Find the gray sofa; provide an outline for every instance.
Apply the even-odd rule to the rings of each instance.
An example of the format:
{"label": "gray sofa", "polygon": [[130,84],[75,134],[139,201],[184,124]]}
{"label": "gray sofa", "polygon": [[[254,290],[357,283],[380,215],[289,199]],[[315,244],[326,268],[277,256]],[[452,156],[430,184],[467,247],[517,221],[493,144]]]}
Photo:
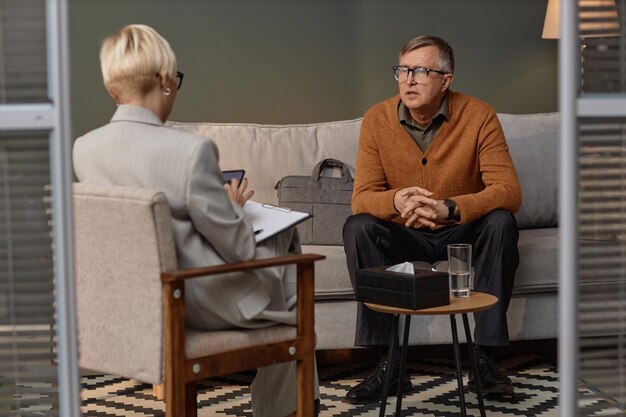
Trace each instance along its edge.
{"label": "gray sofa", "polygon": [[[498,114],[521,182],[523,194],[522,206],[516,217],[520,231],[519,247],[520,263],[516,277],[514,295],[508,312],[510,340],[548,339],[557,337],[557,264],[558,242],[557,213],[558,113],[521,115]],[[174,127],[214,139],[219,148],[221,169],[244,168],[255,195],[253,200],[276,204],[275,184],[286,175],[309,175],[317,162],[325,158],[334,158],[346,162],[354,172],[361,119],[303,125],[275,125],[208,123],[169,123]],[[316,330],[319,349],[353,348],[356,317],[356,304],[348,275],[342,246],[307,245],[303,247],[303,252],[324,254],[327,258],[316,266]],[[411,344],[451,344],[449,321],[445,316],[418,317],[412,321]]]}

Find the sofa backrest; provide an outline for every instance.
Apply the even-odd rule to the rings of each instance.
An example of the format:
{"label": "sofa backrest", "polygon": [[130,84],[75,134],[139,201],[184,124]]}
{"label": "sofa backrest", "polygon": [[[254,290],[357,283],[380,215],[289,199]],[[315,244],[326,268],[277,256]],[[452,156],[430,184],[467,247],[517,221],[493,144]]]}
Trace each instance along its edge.
{"label": "sofa backrest", "polygon": [[[290,175],[310,175],[313,168],[320,160],[327,158],[339,159],[348,165],[354,174],[361,118],[353,120],[295,125],[272,125],[225,123],[189,123],[169,122],[171,126],[213,139],[219,148],[220,156],[220,165],[223,170],[244,168],[250,183],[250,187],[255,190],[254,200],[274,204],[278,201],[274,187],[281,178]],[[524,115],[498,114],[500,118],[522,186],[523,194],[522,207],[516,215],[519,228],[552,227],[556,225],[558,137],[558,113]]]}
{"label": "sofa backrest", "polygon": [[524,115],[498,114],[522,188],[522,206],[515,216],[519,229],[547,227],[556,227],[558,210],[558,174],[559,146],[559,113],[545,113]]}
{"label": "sofa backrest", "polygon": [[277,196],[274,187],[279,180],[288,175],[310,175],[314,166],[322,159],[331,158],[338,159],[349,165],[352,172],[354,171],[361,119],[313,124],[287,125],[234,124],[226,123],[183,123],[169,122],[174,127],[213,139],[219,148],[221,170],[245,168],[251,189],[255,190],[254,201],[277,204]]}

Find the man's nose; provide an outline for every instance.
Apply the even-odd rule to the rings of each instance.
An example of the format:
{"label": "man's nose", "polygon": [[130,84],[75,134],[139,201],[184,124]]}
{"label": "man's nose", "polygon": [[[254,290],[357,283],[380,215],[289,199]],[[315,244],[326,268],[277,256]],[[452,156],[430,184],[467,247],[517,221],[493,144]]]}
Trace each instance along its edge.
{"label": "man's nose", "polygon": [[413,71],[409,71],[408,73],[407,71],[406,83],[412,85],[416,84],[418,83],[415,77],[415,73]]}

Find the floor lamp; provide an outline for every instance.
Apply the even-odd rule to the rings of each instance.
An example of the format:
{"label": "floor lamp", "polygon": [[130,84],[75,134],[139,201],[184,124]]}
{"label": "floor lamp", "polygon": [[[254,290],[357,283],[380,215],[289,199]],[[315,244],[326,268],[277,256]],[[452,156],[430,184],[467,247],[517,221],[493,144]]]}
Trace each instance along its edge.
{"label": "floor lamp", "polygon": [[[605,53],[610,50],[607,43],[595,41],[585,41],[591,38],[604,38],[621,36],[620,23],[616,2],[615,0],[578,0],[578,25],[580,41],[581,55],[581,92],[584,92],[584,79],[583,66],[586,54],[593,53]],[[547,39],[560,39],[560,0],[548,0],[547,8],[544,23],[542,38]],[[602,88],[609,88],[610,84],[605,85],[602,81]],[[587,48],[594,48],[587,50]]]}
{"label": "floor lamp", "polygon": [[[579,34],[581,38],[602,37],[620,36],[620,28],[619,18],[615,0],[578,0],[579,12]],[[542,38],[547,39],[558,39],[560,36],[560,0],[548,0],[548,2],[544,24]]]}

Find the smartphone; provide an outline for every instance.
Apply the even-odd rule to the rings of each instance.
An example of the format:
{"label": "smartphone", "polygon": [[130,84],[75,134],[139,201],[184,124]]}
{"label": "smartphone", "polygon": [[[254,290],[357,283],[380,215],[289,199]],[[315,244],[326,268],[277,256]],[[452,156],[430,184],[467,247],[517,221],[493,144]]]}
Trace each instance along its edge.
{"label": "smartphone", "polygon": [[222,172],[223,174],[223,180],[225,184],[230,183],[233,178],[236,178],[239,182],[240,184],[243,179],[245,174],[245,170],[241,169],[239,170],[227,170]]}

